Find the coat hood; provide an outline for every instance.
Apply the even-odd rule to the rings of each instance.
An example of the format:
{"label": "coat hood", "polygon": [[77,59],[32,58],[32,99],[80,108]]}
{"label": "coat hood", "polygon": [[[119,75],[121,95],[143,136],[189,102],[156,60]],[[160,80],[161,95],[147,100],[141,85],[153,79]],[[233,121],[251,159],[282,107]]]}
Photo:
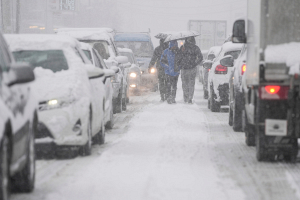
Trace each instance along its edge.
{"label": "coat hood", "polygon": [[171,48],[175,46],[178,47],[178,45],[177,41],[173,40],[175,41],[170,41],[169,46],[169,48]]}

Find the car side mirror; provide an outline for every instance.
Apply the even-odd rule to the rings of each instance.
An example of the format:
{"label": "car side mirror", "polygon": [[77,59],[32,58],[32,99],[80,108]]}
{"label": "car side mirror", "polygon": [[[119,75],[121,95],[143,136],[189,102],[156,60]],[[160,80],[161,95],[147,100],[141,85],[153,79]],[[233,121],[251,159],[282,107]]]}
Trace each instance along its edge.
{"label": "car side mirror", "polygon": [[235,43],[247,43],[247,39],[245,31],[245,20],[237,20],[236,22],[235,20],[233,27],[232,42]]}
{"label": "car side mirror", "polygon": [[233,67],[234,65],[234,60],[232,56],[230,55],[228,55],[224,57],[220,60],[220,64],[223,66],[228,67]]}
{"label": "car side mirror", "polygon": [[116,73],[118,73],[120,69],[118,68],[120,67],[115,66],[111,66],[110,69],[111,69]]}
{"label": "car side mirror", "polygon": [[16,84],[28,83],[33,81],[35,80],[35,76],[32,68],[29,64],[25,63],[13,63],[9,66],[11,67],[9,74],[10,72],[10,79],[8,83],[7,84],[8,86],[12,86]]}
{"label": "car side mirror", "polygon": [[128,63],[128,58],[125,56],[118,56],[115,58],[118,63],[120,64],[124,64]]}
{"label": "car side mirror", "polygon": [[206,61],[203,63],[203,67],[206,69],[211,69],[213,61]]}
{"label": "car side mirror", "polygon": [[130,62],[126,62],[128,63],[123,64],[123,67],[128,68],[130,68],[132,64]]}
{"label": "car side mirror", "polygon": [[141,61],[136,62],[138,63],[139,67],[143,66],[145,63]]}
{"label": "car side mirror", "polygon": [[102,77],[103,75],[104,77],[104,71],[102,69],[98,68],[91,64],[86,64],[86,68],[89,79],[93,79]]}
{"label": "car side mirror", "polygon": [[115,71],[111,69],[106,69],[102,70],[104,71],[104,76],[107,77],[111,77],[115,76]]}

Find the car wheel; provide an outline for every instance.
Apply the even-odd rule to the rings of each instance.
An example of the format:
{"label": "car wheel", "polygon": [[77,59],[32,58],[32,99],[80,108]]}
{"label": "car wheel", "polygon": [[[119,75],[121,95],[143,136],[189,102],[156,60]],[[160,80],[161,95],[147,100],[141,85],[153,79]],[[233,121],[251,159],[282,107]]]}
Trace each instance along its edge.
{"label": "car wheel", "polygon": [[228,121],[229,126],[232,126],[233,124],[233,112],[231,108],[231,106],[229,106],[229,123]]}
{"label": "car wheel", "polygon": [[100,145],[105,143],[105,117],[103,117],[101,130],[98,132],[97,137],[97,143],[100,144]]}
{"label": "car wheel", "polygon": [[122,98],[122,111],[126,111],[127,109],[127,107],[126,98]]}
{"label": "car wheel", "polygon": [[10,185],[9,166],[9,154],[10,150],[9,143],[9,139],[7,135],[3,135],[0,152],[0,167],[1,175],[0,173],[1,178],[0,187],[0,198],[3,200],[8,200],[10,195]]}
{"label": "car wheel", "polygon": [[265,151],[263,138],[259,137],[259,133],[257,134],[256,135],[256,157],[258,161],[262,161],[266,159],[267,156],[266,155]]}
{"label": "car wheel", "polygon": [[204,89],[203,93],[204,91],[204,99],[208,99],[208,91]]}
{"label": "car wheel", "polygon": [[214,97],[215,95],[212,87],[211,86],[211,90],[210,103],[210,108],[212,112],[220,112],[220,105],[219,103],[215,101]]}
{"label": "car wheel", "polygon": [[242,111],[240,103],[241,105],[241,103],[240,99],[235,96],[235,101],[234,99],[233,105],[234,109],[233,110],[233,121],[232,123],[233,129],[235,132],[239,132],[242,131]]}
{"label": "car wheel", "polygon": [[115,109],[114,113],[121,113],[122,111],[122,105],[123,107],[122,98],[123,100],[122,95],[122,90],[121,88],[117,99],[115,99],[115,103],[114,108]]}
{"label": "car wheel", "polygon": [[108,129],[112,129],[114,125],[114,120],[113,109],[111,109],[110,114],[110,120],[107,122],[106,127]]}
{"label": "car wheel", "polygon": [[81,152],[79,153],[83,156],[86,156],[91,155],[92,149],[92,122],[91,117],[92,119],[91,113],[90,113],[87,126],[87,134],[88,140],[86,144],[81,148]]}

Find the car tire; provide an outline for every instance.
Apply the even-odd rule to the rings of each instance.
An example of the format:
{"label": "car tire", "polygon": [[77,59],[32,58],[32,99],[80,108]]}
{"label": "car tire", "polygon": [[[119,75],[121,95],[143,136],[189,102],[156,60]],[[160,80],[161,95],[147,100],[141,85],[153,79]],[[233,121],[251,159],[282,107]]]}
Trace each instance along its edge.
{"label": "car tire", "polygon": [[233,124],[233,112],[231,108],[231,106],[229,106],[229,123],[228,121],[229,126],[232,126]]}
{"label": "car tire", "polygon": [[114,125],[114,119],[113,110],[111,107],[110,114],[110,120],[107,122],[106,127],[108,129],[112,129]]}
{"label": "car tire", "polygon": [[101,129],[97,134],[97,139],[96,139],[98,144],[101,145],[105,143],[105,117],[103,117]]}
{"label": "car tire", "polygon": [[83,156],[87,156],[91,155],[92,151],[92,115],[90,112],[87,126],[87,135],[88,139],[87,143],[83,146],[81,148],[81,152],[79,153]]}
{"label": "car tire", "polygon": [[210,95],[211,93],[210,100],[210,108],[212,112],[220,112],[220,103],[215,101],[214,97],[215,95],[212,87],[211,86],[211,90]]}
{"label": "car tire", "polygon": [[126,98],[127,97],[123,98],[122,99],[122,111],[126,111],[127,109],[127,105],[126,101],[127,103]]}
{"label": "car tire", "polygon": [[10,195],[10,177],[9,173],[10,159],[9,161],[10,156],[10,152],[9,137],[5,134],[4,134],[2,139],[0,151],[0,173],[0,181],[1,179],[0,186],[0,199],[3,200],[8,200]]}
{"label": "car tire", "polygon": [[259,132],[257,135],[256,133],[256,157],[258,161],[262,161],[266,160],[267,156],[265,152],[264,142],[263,138],[259,136]]}
{"label": "car tire", "polygon": [[256,141],[255,136],[255,129],[254,125],[249,124],[248,121],[245,111],[244,109],[242,112],[242,117],[244,126],[245,138],[245,142],[247,146],[255,146],[255,139]]}
{"label": "car tire", "polygon": [[114,113],[121,113],[123,109],[122,107],[123,105],[122,98],[123,100],[122,95],[122,89],[119,94],[117,99],[115,99],[114,109]]}
{"label": "car tire", "polygon": [[[233,104],[233,121],[232,123],[233,129],[235,132],[241,132],[242,130],[242,111],[240,103],[241,105],[241,98],[239,98],[237,97],[238,93],[234,93],[236,94],[234,98],[235,98]],[[242,95],[240,94],[239,94],[240,96]]]}
{"label": "car tire", "polygon": [[14,189],[20,192],[24,192],[28,193],[33,191],[34,187],[35,179],[35,139],[34,141],[36,131],[37,129],[37,123],[38,123],[36,118],[34,118],[33,126],[32,127],[30,132],[28,148],[26,159],[27,159],[26,164],[23,169],[19,172],[13,177],[12,178],[12,184]]}

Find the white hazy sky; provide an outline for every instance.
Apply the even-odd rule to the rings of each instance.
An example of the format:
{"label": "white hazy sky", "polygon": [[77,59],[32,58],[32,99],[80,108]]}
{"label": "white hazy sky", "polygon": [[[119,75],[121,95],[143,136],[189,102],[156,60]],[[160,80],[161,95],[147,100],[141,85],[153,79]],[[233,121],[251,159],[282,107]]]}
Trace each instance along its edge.
{"label": "white hazy sky", "polygon": [[[227,35],[231,32],[233,20],[239,17],[245,16],[246,10],[247,0],[113,0],[117,2],[120,13],[122,31],[147,31],[150,27],[152,36],[161,31],[173,31],[186,30],[189,20],[227,20]],[[154,46],[158,44],[156,40],[153,38]]]}

